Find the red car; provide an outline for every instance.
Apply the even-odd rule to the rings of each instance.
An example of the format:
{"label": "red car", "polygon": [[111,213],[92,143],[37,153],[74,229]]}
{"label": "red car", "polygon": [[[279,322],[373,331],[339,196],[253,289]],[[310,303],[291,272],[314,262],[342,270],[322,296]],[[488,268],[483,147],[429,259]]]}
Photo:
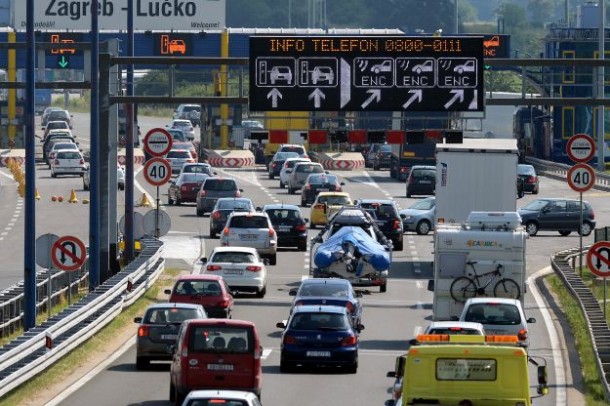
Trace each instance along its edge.
{"label": "red car", "polygon": [[194,274],[182,276],[177,279],[172,290],[167,289],[163,292],[170,295],[169,302],[186,303],[199,304],[203,306],[209,318],[231,318],[231,313],[234,302],[232,293],[225,281],[221,276],[207,274],[203,275]]}
{"label": "red car", "polygon": [[186,202],[196,203],[196,198],[202,183],[209,176],[205,173],[181,173],[176,179],[171,181],[168,190],[168,205],[179,205]]}

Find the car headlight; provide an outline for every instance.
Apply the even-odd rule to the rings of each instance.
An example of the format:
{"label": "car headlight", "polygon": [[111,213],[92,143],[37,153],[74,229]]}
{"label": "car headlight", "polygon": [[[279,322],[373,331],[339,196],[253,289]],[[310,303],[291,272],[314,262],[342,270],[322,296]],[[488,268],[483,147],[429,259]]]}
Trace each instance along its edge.
{"label": "car headlight", "polygon": [[405,217],[404,215],[404,220],[411,220],[412,218],[412,216],[406,215]]}

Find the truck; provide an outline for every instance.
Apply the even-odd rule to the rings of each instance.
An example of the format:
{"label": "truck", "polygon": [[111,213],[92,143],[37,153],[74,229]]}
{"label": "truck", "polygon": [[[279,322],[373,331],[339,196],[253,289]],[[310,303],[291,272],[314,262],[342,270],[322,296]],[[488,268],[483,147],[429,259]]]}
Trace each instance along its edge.
{"label": "truck", "polygon": [[[394,394],[395,399],[387,401],[386,406],[404,406],[418,404],[426,404],[460,406],[486,405],[490,406],[509,405],[531,406],[533,399],[548,394],[547,364],[546,359],[529,355],[523,347],[519,346],[517,336],[434,335],[420,335],[411,342],[411,346],[407,353],[400,356],[396,359],[394,371],[387,372],[387,377],[395,377]],[[533,375],[537,377],[537,385],[532,385],[529,378]],[[530,390],[530,386],[535,387],[535,394]]]}
{"label": "truck", "polygon": [[508,297],[520,300],[523,306],[526,289],[526,242],[528,235],[521,223],[520,215],[516,212],[472,212],[464,223],[458,224],[438,224],[434,239],[434,249],[433,280],[429,281],[429,290],[433,291],[433,321],[457,320],[462,312],[465,302],[468,298],[477,296],[500,297]]}
{"label": "truck", "polygon": [[41,115],[45,109],[51,105],[52,97],[52,89],[35,89],[35,115]]}
{"label": "truck", "polygon": [[517,169],[519,154],[516,139],[463,139],[461,143],[450,144],[446,143],[436,144],[435,148],[436,158],[436,224],[445,223],[461,224],[472,211],[485,211],[512,212],[516,211],[517,183]]}

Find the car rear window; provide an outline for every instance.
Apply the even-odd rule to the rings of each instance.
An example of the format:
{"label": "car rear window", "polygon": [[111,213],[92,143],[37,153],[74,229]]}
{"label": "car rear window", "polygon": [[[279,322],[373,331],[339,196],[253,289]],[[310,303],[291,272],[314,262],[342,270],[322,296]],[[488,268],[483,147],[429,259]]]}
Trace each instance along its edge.
{"label": "car rear window", "polygon": [[170,150],[167,154],[166,158],[190,158],[190,152],[186,150]]}
{"label": "car rear window", "polygon": [[536,174],[535,170],[533,166],[525,165],[519,165],[518,168],[518,174],[523,175],[534,175]]}
{"label": "car rear window", "polygon": [[301,213],[295,210],[283,209],[271,209],[266,211],[266,213],[272,222],[279,222],[285,220],[294,220],[301,219]]}
{"label": "car rear window", "polygon": [[305,312],[295,314],[291,321],[290,328],[296,330],[317,330],[324,329],[335,330],[340,330],[349,328],[349,322],[344,314],[336,313],[303,313]]}
{"label": "car rear window", "polygon": [[184,173],[180,175],[180,178],[182,183],[195,183],[202,182],[206,177],[207,179],[207,174],[201,173]]}
{"label": "car rear window", "polygon": [[52,122],[48,123],[47,128],[47,129],[51,130],[52,129],[63,129],[67,128],[67,123],[63,121],[59,122]]}
{"label": "car rear window", "polygon": [[296,169],[296,172],[307,173],[320,173],[324,172],[321,166],[317,165],[298,165]]}
{"label": "car rear window", "polygon": [[270,228],[268,223],[267,218],[260,216],[235,216],[230,219],[230,223],[229,228]]}
{"label": "car rear window", "polygon": [[248,400],[234,399],[227,399],[223,396],[219,396],[217,397],[213,397],[209,399],[191,399],[188,404],[188,406],[249,406]]}
{"label": "car rear window", "polygon": [[318,199],[318,203],[326,203],[329,205],[347,205],[351,203],[349,198],[346,196],[320,196]]}
{"label": "car rear window", "polygon": [[420,170],[415,170],[412,175],[414,178],[421,179],[425,179],[434,180],[436,177],[436,173],[434,170],[426,169],[418,169]]}
{"label": "car rear window", "polygon": [[242,252],[216,252],[212,257],[209,262],[240,263],[238,264],[247,263],[251,263],[256,262],[256,258],[252,253]]}
{"label": "car rear window", "polygon": [[204,190],[215,191],[232,191],[237,190],[237,186],[234,180],[226,179],[208,179],[204,184]]}
{"label": "car rear window", "polygon": [[223,200],[218,202],[217,210],[242,210],[249,211],[253,209],[248,201],[240,200]]}
{"label": "car rear window", "polygon": [[344,297],[348,297],[348,290],[345,285],[333,284],[319,284],[315,284],[309,284],[302,286],[298,293],[298,296],[321,296]]}
{"label": "car rear window", "polygon": [[313,175],[309,177],[309,183],[312,184],[333,184],[337,183],[338,180],[336,176],[330,175],[320,174],[322,175]]}
{"label": "car rear window", "polygon": [[143,323],[148,324],[180,323],[189,319],[202,318],[201,314],[194,309],[188,309],[171,307],[173,308],[157,308],[148,310],[143,320]]}
{"label": "car rear window", "polygon": [[198,106],[183,106],[183,111],[185,112],[189,112],[194,110],[196,111],[200,111],[200,107]]}
{"label": "car rear window", "polygon": [[365,209],[371,212],[376,219],[393,218],[398,216],[397,212],[393,205],[388,204],[370,203],[363,203],[359,205]]}
{"label": "car rear window", "polygon": [[185,173],[202,173],[209,174],[210,172],[210,167],[206,165],[188,165],[183,168],[182,172]]}
{"label": "car rear window", "polygon": [[465,321],[472,322],[477,322],[483,324],[510,325],[516,325],[520,323],[521,319],[519,311],[516,306],[511,304],[491,303],[483,303],[479,304],[473,304],[469,306],[465,317]]}
{"label": "car rear window", "polygon": [[81,157],[80,153],[75,151],[74,152],[70,151],[59,151],[57,155],[57,158],[60,159],[80,159]]}
{"label": "car rear window", "polygon": [[196,326],[190,330],[189,348],[189,352],[200,353],[213,353],[217,352],[230,353],[241,353],[245,354],[254,352],[254,335],[252,329],[247,327],[211,326]]}
{"label": "car rear window", "polygon": [[73,143],[56,143],[52,146],[55,150],[64,149],[72,149],[76,150],[79,148]]}
{"label": "car rear window", "polygon": [[427,334],[442,335],[481,335],[480,330],[457,327],[452,328],[433,328],[428,331]]}
{"label": "car rear window", "polygon": [[188,295],[199,294],[205,296],[220,296],[222,293],[222,289],[219,282],[215,280],[185,280],[177,282],[174,292],[177,294]]}
{"label": "car rear window", "polygon": [[298,146],[284,146],[281,148],[281,152],[295,152],[300,155],[303,154],[305,154],[305,150],[304,147]]}

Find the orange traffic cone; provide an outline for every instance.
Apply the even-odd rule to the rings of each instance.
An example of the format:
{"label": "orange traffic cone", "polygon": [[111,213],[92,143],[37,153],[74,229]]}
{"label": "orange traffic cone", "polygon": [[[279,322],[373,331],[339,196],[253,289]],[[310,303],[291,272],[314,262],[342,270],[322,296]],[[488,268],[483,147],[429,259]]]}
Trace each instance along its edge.
{"label": "orange traffic cone", "polygon": [[40,195],[38,190],[36,187],[35,192],[35,199],[37,200],[41,200],[41,195]]}
{"label": "orange traffic cone", "polygon": [[145,193],[143,193],[142,198],[140,204],[141,207],[151,207],[151,203],[148,198],[148,195]]}
{"label": "orange traffic cone", "polygon": [[70,203],[78,203],[78,198],[77,200],[76,194],[74,189],[72,189],[71,192],[70,197],[68,201]]}

